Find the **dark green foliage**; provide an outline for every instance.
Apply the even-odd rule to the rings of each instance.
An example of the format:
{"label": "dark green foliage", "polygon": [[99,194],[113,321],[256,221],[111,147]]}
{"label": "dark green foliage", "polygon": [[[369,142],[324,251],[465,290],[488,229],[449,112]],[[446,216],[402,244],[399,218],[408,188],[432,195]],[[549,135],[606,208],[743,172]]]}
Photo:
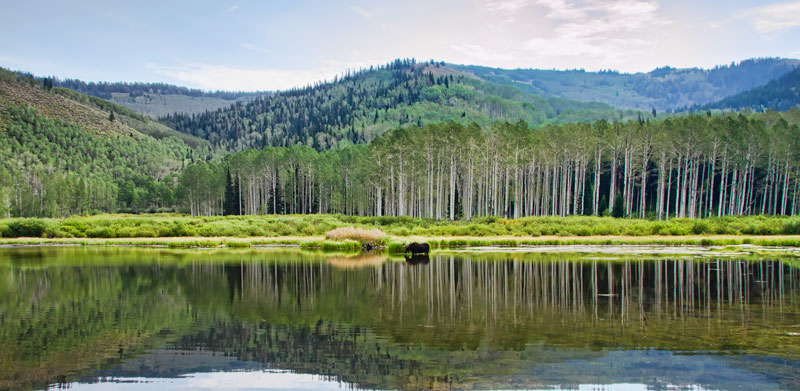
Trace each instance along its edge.
{"label": "dark green foliage", "polygon": [[611,212],[611,216],[616,218],[620,218],[625,217],[625,213],[624,209],[623,198],[622,194],[617,194],[615,198],[614,204]]}
{"label": "dark green foliage", "polygon": [[734,95],[713,103],[694,108],[691,110],[703,110],[718,109],[735,110],[750,109],[758,111],[762,111],[768,109],[781,111],[785,111],[800,105],[800,68],[797,68],[777,79],[773,80],[762,86]]}
{"label": "dark green foliage", "polygon": [[241,215],[238,180],[234,181],[231,175],[230,168],[227,169],[226,182],[225,195],[223,207],[223,215]]}
{"label": "dark green foliage", "polygon": [[16,219],[9,222],[6,230],[3,234],[4,237],[42,237],[48,226],[44,220],[31,218],[32,219]]}

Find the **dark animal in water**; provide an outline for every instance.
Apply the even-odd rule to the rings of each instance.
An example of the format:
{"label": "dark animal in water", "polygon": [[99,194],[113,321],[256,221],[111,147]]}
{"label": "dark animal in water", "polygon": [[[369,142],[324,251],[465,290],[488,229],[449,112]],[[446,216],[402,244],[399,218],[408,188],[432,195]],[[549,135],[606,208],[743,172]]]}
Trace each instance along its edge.
{"label": "dark animal in water", "polygon": [[415,255],[406,255],[405,258],[405,262],[410,265],[413,265],[428,264],[430,260],[428,255],[424,255],[419,254]]}
{"label": "dark animal in water", "polygon": [[413,242],[405,247],[406,253],[415,254],[423,254],[427,255],[430,251],[430,246],[426,243],[421,243]]}

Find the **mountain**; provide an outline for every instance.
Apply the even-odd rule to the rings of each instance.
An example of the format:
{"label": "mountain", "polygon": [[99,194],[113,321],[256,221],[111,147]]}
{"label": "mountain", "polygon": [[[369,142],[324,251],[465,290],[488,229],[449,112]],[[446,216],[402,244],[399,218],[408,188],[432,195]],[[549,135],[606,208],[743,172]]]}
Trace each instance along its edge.
{"label": "mountain", "polygon": [[489,82],[517,87],[531,94],[588,102],[601,102],[621,109],[656,110],[661,112],[713,102],[764,84],[793,70],[800,64],[800,60],[775,58],[747,60],[727,66],[719,66],[712,69],[662,67],[648,73],[625,74],[613,71],[591,72],[580,70],[562,71],[534,69],[516,69],[510,70],[467,65],[449,65],[454,68],[474,75]]}
{"label": "mountain", "polygon": [[213,144],[236,150],[269,145],[280,146],[300,144],[322,150],[350,143],[367,142],[391,129],[406,126],[414,126],[451,121],[484,125],[497,121],[515,122],[521,120],[533,125],[609,119],[632,119],[643,114],[631,111],[620,111],[606,104],[594,102],[587,103],[555,97],[543,98],[526,92],[515,86],[486,81],[470,73],[439,63],[432,62],[418,63],[413,60],[397,60],[392,63],[348,74],[329,82],[259,97],[247,103],[238,103],[229,108],[194,115],[174,114],[161,118],[162,122],[176,130],[209,140]]}
{"label": "mountain", "polygon": [[[161,83],[155,83],[95,82],[87,82],[76,79],[63,79],[53,78],[53,86],[66,88],[87,95],[101,98],[154,118],[174,113],[194,114],[226,107],[238,102],[247,102],[259,96],[267,94],[267,92],[215,91],[206,91]],[[29,75],[21,73],[24,77]]]}
{"label": "mountain", "polygon": [[720,109],[734,110],[751,109],[757,111],[762,111],[768,109],[783,111],[789,110],[800,105],[800,68],[795,68],[794,70],[766,84],[703,106],[694,108],[699,110]]}
{"label": "mountain", "polygon": [[104,211],[137,211],[156,210],[174,202],[172,190],[175,177],[187,163],[208,155],[211,149],[207,142],[178,132],[141,115],[109,102],[64,89],[40,86],[33,77],[24,77],[0,68],[0,216],[9,216],[11,210],[22,216],[56,216]]}

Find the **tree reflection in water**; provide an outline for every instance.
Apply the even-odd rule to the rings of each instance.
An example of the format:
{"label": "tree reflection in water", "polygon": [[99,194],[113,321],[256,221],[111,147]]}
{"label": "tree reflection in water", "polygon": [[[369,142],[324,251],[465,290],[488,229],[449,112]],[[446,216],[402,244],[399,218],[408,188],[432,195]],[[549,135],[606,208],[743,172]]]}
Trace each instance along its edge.
{"label": "tree reflection in water", "polygon": [[[725,388],[724,377],[709,381],[710,372],[738,371],[727,376],[739,382],[762,382],[767,374],[776,386],[798,387],[800,296],[797,267],[780,260],[750,259],[589,259],[576,255],[436,255],[424,260],[395,260],[373,255],[362,257],[330,257],[299,252],[230,252],[218,253],[59,249],[0,260],[6,277],[0,283],[0,340],[5,348],[0,354],[0,387],[34,386],[90,374],[83,381],[102,376],[171,376],[200,371],[270,368],[320,375],[366,388],[418,388],[455,387],[524,388],[562,384],[640,382],[655,386],[701,384]],[[207,352],[218,352],[233,359],[222,362],[209,359]],[[150,360],[154,352],[168,352],[169,360]],[[648,356],[662,351],[655,362]]]}

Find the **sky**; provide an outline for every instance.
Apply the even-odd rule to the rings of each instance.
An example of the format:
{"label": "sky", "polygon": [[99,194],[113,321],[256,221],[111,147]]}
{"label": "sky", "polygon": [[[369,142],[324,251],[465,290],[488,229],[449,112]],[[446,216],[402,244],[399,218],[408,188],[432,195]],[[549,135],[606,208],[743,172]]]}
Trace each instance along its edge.
{"label": "sky", "polygon": [[95,81],[127,81],[162,82],[209,90],[280,90],[332,79],[335,75],[401,58],[511,68],[614,70],[625,72],[646,72],[661,66],[708,68],[757,57],[800,58],[800,0],[464,0],[342,1],[330,0],[192,1],[164,0],[156,1],[76,0],[64,1],[5,1],[0,10],[0,66],[36,74]]}

